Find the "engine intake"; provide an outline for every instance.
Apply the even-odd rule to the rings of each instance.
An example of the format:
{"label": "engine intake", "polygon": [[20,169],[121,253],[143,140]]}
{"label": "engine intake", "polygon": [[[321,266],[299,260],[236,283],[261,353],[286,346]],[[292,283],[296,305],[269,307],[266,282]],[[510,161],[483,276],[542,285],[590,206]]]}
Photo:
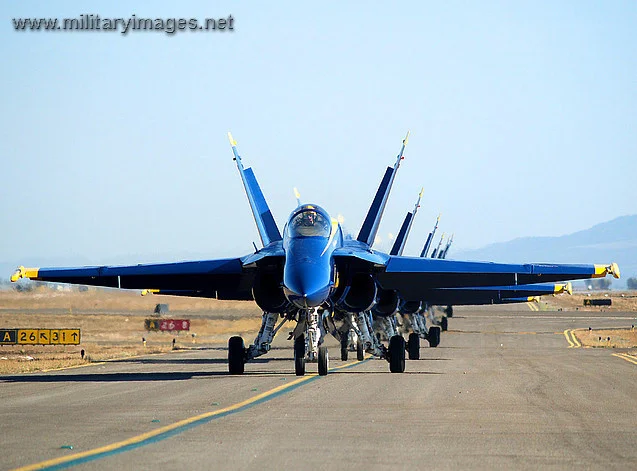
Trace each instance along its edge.
{"label": "engine intake", "polygon": [[275,273],[263,273],[256,276],[253,284],[252,293],[255,301],[260,308],[264,311],[274,313],[284,313],[289,311],[292,306],[284,295],[282,287],[282,276]]}
{"label": "engine intake", "polygon": [[344,288],[338,290],[335,304],[342,310],[350,312],[360,312],[368,310],[373,306],[376,298],[377,288],[375,283],[371,275],[358,273],[352,276],[348,281]]}
{"label": "engine intake", "polygon": [[377,300],[376,304],[373,309],[374,314],[379,315],[385,317],[389,316],[393,314],[397,311],[399,303],[399,298],[397,292],[394,290],[380,290],[377,294]]}

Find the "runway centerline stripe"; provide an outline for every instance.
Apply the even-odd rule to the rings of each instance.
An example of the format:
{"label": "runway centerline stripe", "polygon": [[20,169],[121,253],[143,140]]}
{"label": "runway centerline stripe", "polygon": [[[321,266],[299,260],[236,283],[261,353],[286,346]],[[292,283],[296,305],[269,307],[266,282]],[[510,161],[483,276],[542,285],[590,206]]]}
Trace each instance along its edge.
{"label": "runway centerline stripe", "polygon": [[[270,400],[320,378],[317,374],[312,374],[266,391],[251,398],[224,408],[194,416],[174,423],[124,440],[90,450],[29,465],[15,469],[14,471],[43,470],[54,470],[63,469],[114,455],[159,442],[216,419],[240,412]],[[367,357],[365,360],[352,362],[332,368],[328,371],[333,371],[352,367],[369,361],[371,357]]]}

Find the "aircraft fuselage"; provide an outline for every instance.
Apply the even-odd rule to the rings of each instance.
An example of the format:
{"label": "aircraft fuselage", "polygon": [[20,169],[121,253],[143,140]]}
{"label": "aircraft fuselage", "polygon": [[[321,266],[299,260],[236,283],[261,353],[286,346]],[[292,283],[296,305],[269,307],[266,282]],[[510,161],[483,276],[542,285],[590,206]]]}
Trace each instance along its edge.
{"label": "aircraft fuselage", "polygon": [[332,255],[336,248],[342,246],[343,241],[341,229],[337,221],[332,219],[325,210],[315,205],[301,205],[291,214],[283,234],[283,247],[285,254],[285,262],[283,272],[283,290],[286,297],[293,305],[301,309],[309,309],[317,307],[323,304],[327,301],[335,286],[335,263]]}

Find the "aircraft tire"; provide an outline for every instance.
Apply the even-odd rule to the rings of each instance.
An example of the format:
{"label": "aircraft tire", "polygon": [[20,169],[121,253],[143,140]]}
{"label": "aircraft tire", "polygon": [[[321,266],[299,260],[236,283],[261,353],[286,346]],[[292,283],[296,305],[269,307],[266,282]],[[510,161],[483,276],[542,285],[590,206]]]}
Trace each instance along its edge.
{"label": "aircraft tire", "polygon": [[364,359],[364,350],[362,341],[359,340],[357,343],[356,348],[357,357],[357,361],[363,361]]}
{"label": "aircraft tire", "polygon": [[429,328],[429,330],[428,337],[427,337],[429,344],[430,347],[436,347],[439,345],[440,341],[440,336],[441,328],[438,326],[433,326]]}
{"label": "aircraft tire", "polygon": [[411,360],[420,360],[420,339],[418,334],[413,332],[409,334],[407,345],[408,357]]}
{"label": "aircraft tire", "polygon": [[403,337],[399,335],[395,335],[390,338],[389,347],[389,354],[390,372],[395,373],[403,373],[405,370],[405,341]]}
{"label": "aircraft tire", "polygon": [[448,329],[448,320],[447,316],[443,316],[441,319],[441,323],[440,324],[442,331],[447,331]]}
{"label": "aircraft tire", "polygon": [[349,341],[348,337],[343,338],[345,339],[341,339],[341,360],[343,361],[347,361],[348,359],[348,347]]}
{"label": "aircraft tire", "polygon": [[304,334],[295,339],[294,344],[294,352],[295,368],[295,372],[296,376],[305,376],[305,339]]}
{"label": "aircraft tire", "polygon": [[228,342],[228,363],[229,373],[233,375],[239,375],[244,373],[245,357],[245,347],[243,338],[239,336],[232,336]]}
{"label": "aircraft tire", "polygon": [[328,348],[325,346],[320,346],[318,353],[318,372],[319,376],[327,376],[329,368],[329,363]]}

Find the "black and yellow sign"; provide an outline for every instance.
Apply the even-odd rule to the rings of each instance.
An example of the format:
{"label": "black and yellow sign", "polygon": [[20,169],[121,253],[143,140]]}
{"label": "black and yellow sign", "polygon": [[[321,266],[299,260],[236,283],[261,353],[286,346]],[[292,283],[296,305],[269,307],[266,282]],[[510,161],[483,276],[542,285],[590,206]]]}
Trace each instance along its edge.
{"label": "black and yellow sign", "polygon": [[145,329],[149,331],[159,331],[160,329],[160,320],[158,319],[145,319]]}
{"label": "black and yellow sign", "polygon": [[80,345],[81,335],[80,329],[0,329],[0,344],[5,345]]}
{"label": "black and yellow sign", "polygon": [[17,329],[3,329],[1,330],[0,331],[0,344],[17,344]]}

